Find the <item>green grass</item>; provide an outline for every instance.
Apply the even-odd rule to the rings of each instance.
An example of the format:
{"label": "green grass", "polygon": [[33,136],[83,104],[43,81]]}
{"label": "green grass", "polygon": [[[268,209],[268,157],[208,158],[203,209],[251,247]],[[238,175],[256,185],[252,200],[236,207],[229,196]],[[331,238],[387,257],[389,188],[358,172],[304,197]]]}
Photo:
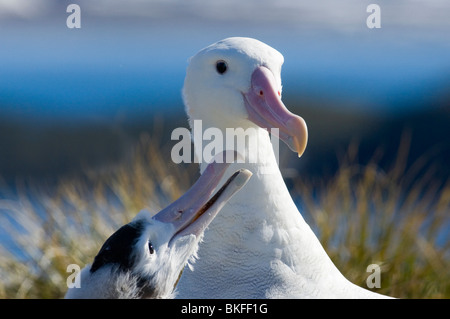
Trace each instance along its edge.
{"label": "green grass", "polygon": [[[379,153],[375,151],[373,160],[364,165],[357,162],[357,146],[351,144],[335,176],[327,181],[313,179],[295,178],[292,196],[300,199],[301,211],[319,237],[329,255],[344,275],[356,284],[366,287],[367,265],[374,263],[381,265],[381,288],[374,291],[402,298],[450,298],[450,272],[447,267],[450,260],[448,233],[438,246],[436,236],[450,225],[450,181],[434,179],[433,165],[425,156],[407,169],[408,137],[402,141],[396,161],[386,170],[378,166]],[[128,159],[119,165],[93,170],[86,169],[84,175],[60,178],[57,187],[44,187],[34,182],[18,183],[18,195],[4,194],[0,200],[0,231],[9,233],[22,256],[15,255],[5,243],[0,243],[0,298],[62,298],[66,290],[67,266],[74,263],[83,266],[91,261],[106,238],[121,225],[130,221],[140,209],[146,208],[155,212],[180,196],[198,177],[197,164],[176,165],[166,160],[167,146],[159,145],[157,137],[144,136]]]}

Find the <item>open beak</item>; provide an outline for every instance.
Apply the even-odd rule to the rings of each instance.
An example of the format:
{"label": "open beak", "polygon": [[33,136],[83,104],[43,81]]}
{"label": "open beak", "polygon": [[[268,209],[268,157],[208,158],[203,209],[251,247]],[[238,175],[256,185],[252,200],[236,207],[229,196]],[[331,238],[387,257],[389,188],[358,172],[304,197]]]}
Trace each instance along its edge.
{"label": "open beak", "polygon": [[243,94],[245,104],[248,114],[248,119],[259,126],[268,130],[273,134],[277,135],[277,130],[271,130],[278,127],[278,137],[289,146],[290,149],[298,153],[299,157],[304,153],[307,144],[308,136],[307,127],[305,121],[301,117],[290,112],[283,103],[280,96],[273,73],[267,67],[259,66],[253,73],[251,79],[251,87],[249,91]]}
{"label": "open beak", "polygon": [[[199,236],[208,226],[220,210],[233,195],[244,186],[252,175],[250,171],[243,169],[236,171],[222,186],[212,197],[214,191],[224,174],[230,164],[223,161],[215,161],[209,164],[195,184],[182,196],[177,200],[152,217],[156,220],[167,223],[171,223],[175,228],[175,232],[169,244],[177,237],[193,234]],[[224,157],[226,153],[222,153]]]}

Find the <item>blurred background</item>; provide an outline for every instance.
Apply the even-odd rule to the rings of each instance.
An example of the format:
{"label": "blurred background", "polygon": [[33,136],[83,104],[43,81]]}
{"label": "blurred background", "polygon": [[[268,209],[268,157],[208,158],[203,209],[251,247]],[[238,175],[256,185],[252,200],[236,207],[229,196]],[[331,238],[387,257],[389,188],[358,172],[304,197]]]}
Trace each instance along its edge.
{"label": "blurred background", "polygon": [[[309,129],[309,143],[305,153],[300,160],[282,144],[281,170],[290,189],[301,194],[298,204],[322,241],[328,240],[321,230],[333,223],[326,217],[322,224],[315,219],[328,204],[332,212],[339,204],[340,191],[353,176],[345,174],[345,163],[351,162],[353,168],[375,162],[380,197],[385,205],[375,210],[383,212],[387,207],[393,211],[412,211],[419,206],[421,214],[431,208],[443,216],[433,221],[439,231],[428,236],[426,241],[434,244],[435,239],[442,244],[437,249],[443,261],[440,267],[429,261],[438,259],[426,249],[423,255],[439,279],[449,257],[450,97],[450,2],[446,0],[326,0],[314,1],[218,0],[214,1],[150,0],[0,0],[0,211],[13,226],[7,237],[0,224],[0,244],[13,249],[22,261],[29,242],[17,246],[20,222],[20,212],[28,208],[34,212],[23,216],[22,225],[38,214],[43,220],[29,223],[40,235],[42,221],[60,209],[63,215],[69,210],[67,202],[76,197],[73,206],[82,211],[106,210],[104,205],[90,206],[83,201],[83,192],[67,191],[79,183],[70,178],[60,183],[61,177],[80,176],[91,170],[98,172],[133,159],[145,135],[165,150],[161,158],[169,158],[170,149],[177,141],[170,141],[170,134],[175,127],[188,127],[181,94],[188,59],[205,46],[230,36],[244,36],[259,39],[281,52],[286,57],[282,70],[283,100],[288,108],[305,119]],[[0,287],[0,296],[44,296],[42,287],[33,295],[31,287],[40,287],[35,282],[49,282],[48,276],[57,270],[48,270],[48,265],[58,265],[54,257],[42,267],[42,256],[75,256],[55,249],[62,249],[64,241],[53,232],[51,239],[43,235],[39,252],[28,252],[36,260],[37,279],[27,286],[18,274],[16,282]],[[145,188],[138,188],[139,166],[131,166],[121,178],[136,184],[122,193],[126,198]],[[66,10],[70,3],[79,4],[81,11],[81,28],[69,29],[65,23],[70,14]],[[373,2],[381,7],[381,28],[369,29],[365,21],[370,14],[366,9]],[[54,188],[63,199],[51,206],[52,193],[43,197],[29,191],[24,181],[32,181],[33,189]],[[405,246],[404,236],[411,236],[411,255],[418,251],[414,241],[418,228],[406,226],[409,235],[400,235],[397,246],[400,253]],[[154,172],[148,174],[148,180],[164,173],[164,161],[158,164],[153,160],[144,163]],[[411,296],[433,296],[435,289],[427,286],[429,273],[419,277],[426,287]],[[341,250],[332,254],[336,240],[331,240],[327,250],[332,258],[343,258],[343,264],[350,264]],[[134,199],[123,205],[133,216],[143,202]],[[395,193],[378,179],[383,173],[397,184]],[[46,296],[61,296],[65,286],[55,283]],[[361,187],[360,203],[372,200],[369,187]],[[98,236],[96,243],[100,244],[121,220]],[[64,259],[58,271],[62,274],[58,282],[64,282],[65,265],[71,262]],[[448,280],[440,291],[436,296],[450,296]],[[312,198],[311,216],[307,217],[307,195]],[[415,200],[423,197],[432,198],[420,207]],[[106,183],[112,189],[120,183],[114,178]],[[390,205],[390,196],[400,197],[399,204]],[[430,225],[430,219],[425,216],[417,223]],[[60,233],[66,233],[71,225],[62,224]],[[74,249],[80,248],[77,234],[73,240]],[[186,179],[179,192],[189,186],[192,180]],[[356,206],[346,210],[353,213],[361,206],[356,200]],[[82,261],[88,260],[86,252],[78,252]],[[15,263],[5,278],[20,267]],[[395,272],[408,276],[409,272],[402,268]],[[358,183],[351,182],[349,187],[356,192]],[[393,224],[388,220],[384,225],[390,230]],[[107,204],[112,198],[108,195],[103,199]],[[94,245],[91,250],[92,255],[99,248]],[[5,259],[3,269],[12,262]],[[169,184],[172,192],[177,184]],[[11,197],[18,201],[11,206]],[[359,259],[366,266],[370,261]],[[56,246],[46,245],[51,240]]]}
{"label": "blurred background", "polygon": [[310,129],[310,142],[304,157],[295,164],[302,166],[302,174],[333,174],[337,149],[355,139],[361,147],[361,156],[371,156],[375,147],[382,145],[389,154],[399,146],[401,132],[408,130],[412,134],[411,155],[416,157],[437,146],[442,168],[448,175],[450,107],[450,3],[444,0],[402,1],[378,1],[381,11],[381,29],[369,29],[366,24],[368,6],[372,1],[349,0],[339,1],[203,1],[77,0],[81,10],[81,29],[69,29],[66,24],[68,5],[75,1],[43,0],[0,0],[0,175],[9,182],[19,176],[48,177],[80,169],[82,165],[94,166],[121,159],[142,131],[152,131],[156,123],[168,132],[179,126],[187,126],[181,95],[185,71],[189,58],[202,48],[225,37],[234,36],[254,37],[279,50],[286,57],[282,72],[284,101],[287,106],[304,117]]}

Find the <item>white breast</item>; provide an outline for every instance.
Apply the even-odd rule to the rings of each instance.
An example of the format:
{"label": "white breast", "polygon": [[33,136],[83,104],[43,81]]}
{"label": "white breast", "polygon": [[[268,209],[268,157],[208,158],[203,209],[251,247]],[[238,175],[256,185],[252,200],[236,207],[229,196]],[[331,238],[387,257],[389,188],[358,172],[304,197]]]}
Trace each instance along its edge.
{"label": "white breast", "polygon": [[265,149],[265,154],[258,163],[232,164],[229,169],[246,168],[253,172],[253,176],[245,188],[228,203],[206,231],[204,240],[200,247],[198,260],[194,265],[194,271],[186,269],[177,288],[179,298],[282,298],[375,297],[379,296],[356,286],[346,280],[334,265],[324,250],[319,241],[301,215],[291,197],[282,178],[266,131],[258,130],[258,145]]}
{"label": "white breast", "polygon": [[[202,120],[203,129],[214,127],[220,129],[225,137],[226,128],[253,128],[256,142],[248,146],[251,154],[258,153],[257,162],[233,163],[229,168],[229,172],[245,167],[253,173],[252,179],[222,210],[206,231],[193,271],[185,269],[177,288],[179,298],[324,298],[332,297],[349,298],[381,297],[349,282],[334,265],[311,229],[304,220],[291,197],[281,175],[268,133],[250,120],[243,97],[246,91],[255,92],[252,74],[254,69],[263,67],[273,74],[272,88],[281,96],[280,70],[283,59],[279,52],[254,39],[233,38],[222,41],[203,50],[192,59],[185,80],[184,97],[191,124],[196,120]],[[225,58],[229,64],[229,72],[222,76],[214,73],[214,61]],[[203,152],[205,145],[194,141],[197,155]],[[284,105],[275,103],[280,110]],[[271,101],[278,98],[271,94]]]}

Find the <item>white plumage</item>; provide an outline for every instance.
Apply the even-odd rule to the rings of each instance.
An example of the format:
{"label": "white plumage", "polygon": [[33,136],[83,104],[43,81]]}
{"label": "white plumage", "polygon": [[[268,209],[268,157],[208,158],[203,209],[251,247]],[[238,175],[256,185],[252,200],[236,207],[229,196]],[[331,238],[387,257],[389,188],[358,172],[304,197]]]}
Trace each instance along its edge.
{"label": "white plumage", "polygon": [[91,265],[86,266],[78,275],[80,286],[69,288],[64,298],[118,298],[122,299],[137,298],[170,298],[174,296],[174,288],[182,270],[190,258],[194,258],[204,230],[214,218],[224,205],[240,188],[244,186],[252,174],[248,171],[242,170],[235,172],[221,188],[212,196],[213,191],[224,174],[227,164],[217,163],[212,163],[186,194],[154,216],[147,211],[143,210],[129,223],[120,228],[106,240]]}
{"label": "white plumage", "polygon": [[[292,149],[301,154],[306,147],[307,129],[303,119],[287,111],[281,101],[281,68],[284,58],[278,51],[259,41],[247,38],[228,38],[203,49],[191,59],[188,67],[183,91],[185,103],[191,126],[195,120],[202,120],[203,131],[211,127],[219,128],[225,134],[226,128],[242,128],[249,139],[257,143],[247,143],[247,154],[259,154],[256,162],[248,161],[230,164],[229,171],[245,168],[253,172],[253,177],[244,189],[231,199],[207,230],[193,271],[185,269],[178,286],[179,298],[378,298],[383,296],[361,288],[348,281],[333,264],[317,238],[296,207],[281,176],[266,128],[279,128],[281,139]],[[197,157],[203,152],[202,146],[194,140]],[[203,162],[200,169],[204,170],[206,166]]]}

